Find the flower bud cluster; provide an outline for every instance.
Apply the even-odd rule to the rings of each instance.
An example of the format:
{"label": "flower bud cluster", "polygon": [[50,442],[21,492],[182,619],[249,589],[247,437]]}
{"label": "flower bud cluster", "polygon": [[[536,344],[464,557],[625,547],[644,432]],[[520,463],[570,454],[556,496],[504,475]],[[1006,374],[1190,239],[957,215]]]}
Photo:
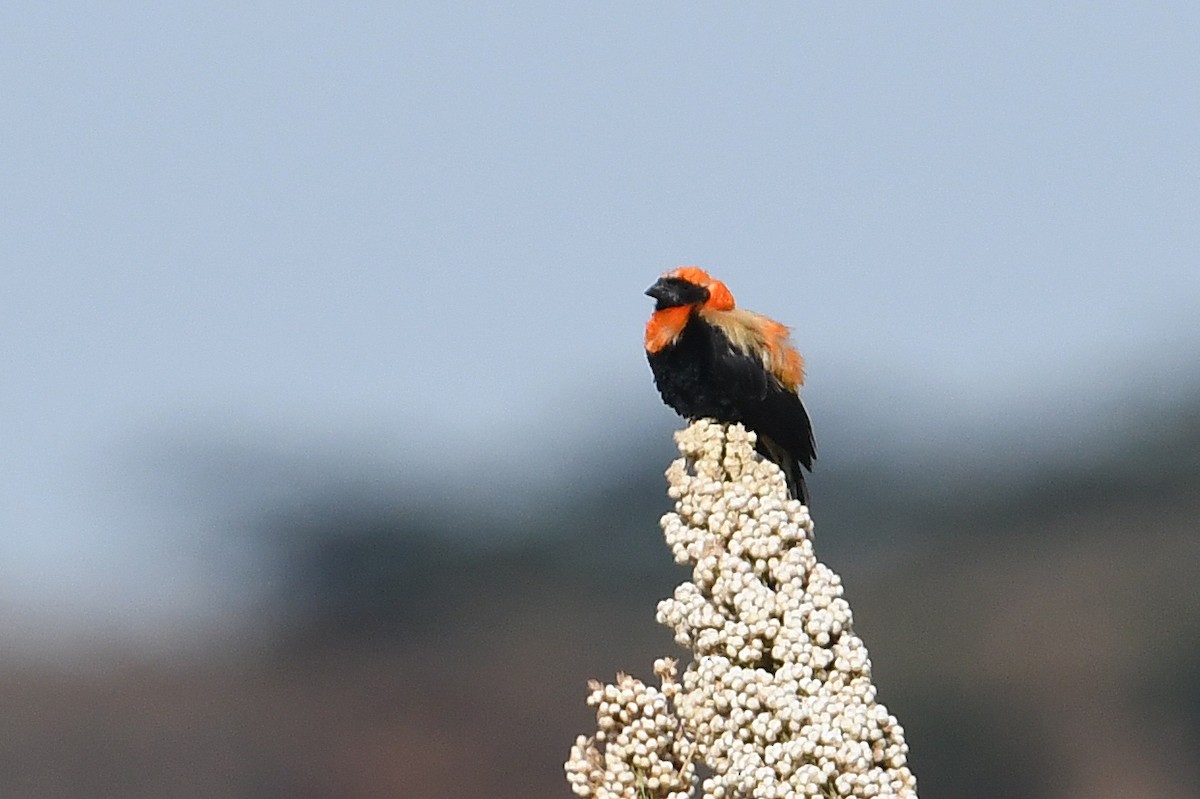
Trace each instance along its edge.
{"label": "flower bud cluster", "polygon": [[[598,707],[599,733],[576,743],[567,770],[576,794],[597,799],[683,799],[696,781],[692,758],[702,761],[712,774],[701,783],[704,799],[797,799],[803,796],[916,798],[915,779],[908,767],[903,728],[876,699],[867,650],[852,628],[852,614],[838,575],[816,559],[812,544],[813,523],[804,504],[789,498],[781,469],[756,455],[754,433],[702,419],[675,435],[682,457],[666,472],[675,510],[661,519],[665,538],[677,562],[692,567],[692,577],[658,606],[658,620],[674,631],[676,641],[694,654],[679,683],[672,665],[659,693],[624,675],[615,687],[594,685],[590,702]],[[654,723],[639,721],[648,718],[630,692],[653,705]],[[636,738],[648,747],[630,755],[629,742]],[[603,758],[594,745],[606,744]]]}
{"label": "flower bud cluster", "polygon": [[675,660],[661,659],[654,664],[663,688],[657,690],[626,674],[618,674],[617,683],[604,685],[594,680],[589,683],[588,705],[596,709],[598,731],[590,738],[579,735],[565,766],[569,783],[576,795],[598,799],[626,799],[648,797],[667,799],[686,799],[691,796],[696,780],[693,744],[680,736],[680,723],[670,706],[679,689]]}

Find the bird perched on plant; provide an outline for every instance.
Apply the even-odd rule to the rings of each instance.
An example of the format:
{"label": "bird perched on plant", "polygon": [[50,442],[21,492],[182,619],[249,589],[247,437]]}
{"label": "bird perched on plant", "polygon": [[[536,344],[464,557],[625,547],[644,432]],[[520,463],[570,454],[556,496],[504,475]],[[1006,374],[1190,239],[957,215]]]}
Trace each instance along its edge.
{"label": "bird perched on plant", "polygon": [[645,332],[645,347],[657,388],[666,404],[687,419],[711,418],[723,423],[739,422],[756,433],[758,453],[778,464],[785,475],[790,495],[808,504],[808,495],[801,467],[810,471],[817,455],[810,420],[798,392],[804,381],[804,361],[789,340],[789,328],[767,317],[735,306],[734,298],[726,286],[695,266],[684,266],[666,273],[645,292],[657,302]]}

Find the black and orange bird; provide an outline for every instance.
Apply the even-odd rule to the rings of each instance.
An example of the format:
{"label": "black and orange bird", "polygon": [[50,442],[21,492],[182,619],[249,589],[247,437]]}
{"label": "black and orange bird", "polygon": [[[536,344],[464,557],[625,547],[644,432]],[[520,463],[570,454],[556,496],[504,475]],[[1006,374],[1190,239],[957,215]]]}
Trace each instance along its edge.
{"label": "black and orange bird", "polygon": [[817,456],[810,419],[798,392],[804,381],[804,361],[791,343],[787,327],[767,317],[735,306],[734,298],[726,286],[695,266],[684,266],[663,274],[645,293],[656,300],[654,311],[645,329],[645,347],[657,388],[666,404],[689,421],[707,417],[722,423],[739,422],[756,433],[758,453],[779,465],[785,475],[790,495],[806,504],[809,498],[801,467],[810,471]]}

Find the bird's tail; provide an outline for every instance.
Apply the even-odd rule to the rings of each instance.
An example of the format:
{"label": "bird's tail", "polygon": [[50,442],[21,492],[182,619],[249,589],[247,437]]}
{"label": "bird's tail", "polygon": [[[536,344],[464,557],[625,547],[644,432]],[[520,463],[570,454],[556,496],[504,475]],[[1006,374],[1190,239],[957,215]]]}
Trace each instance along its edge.
{"label": "bird's tail", "polygon": [[799,500],[805,505],[809,505],[809,496],[801,465],[793,455],[769,437],[759,434],[757,438],[756,449],[763,457],[777,464],[784,473],[788,491],[790,497]]}

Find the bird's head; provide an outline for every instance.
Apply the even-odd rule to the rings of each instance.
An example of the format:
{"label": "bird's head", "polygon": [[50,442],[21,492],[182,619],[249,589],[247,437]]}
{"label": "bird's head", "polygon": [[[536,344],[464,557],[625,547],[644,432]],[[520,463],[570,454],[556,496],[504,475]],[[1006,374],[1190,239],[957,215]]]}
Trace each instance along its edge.
{"label": "bird's head", "polygon": [[677,268],[662,275],[645,293],[656,300],[655,310],[660,311],[671,308],[697,306],[712,310],[732,310],[735,306],[732,294],[722,282],[714,279],[701,269],[694,266],[687,266]]}

